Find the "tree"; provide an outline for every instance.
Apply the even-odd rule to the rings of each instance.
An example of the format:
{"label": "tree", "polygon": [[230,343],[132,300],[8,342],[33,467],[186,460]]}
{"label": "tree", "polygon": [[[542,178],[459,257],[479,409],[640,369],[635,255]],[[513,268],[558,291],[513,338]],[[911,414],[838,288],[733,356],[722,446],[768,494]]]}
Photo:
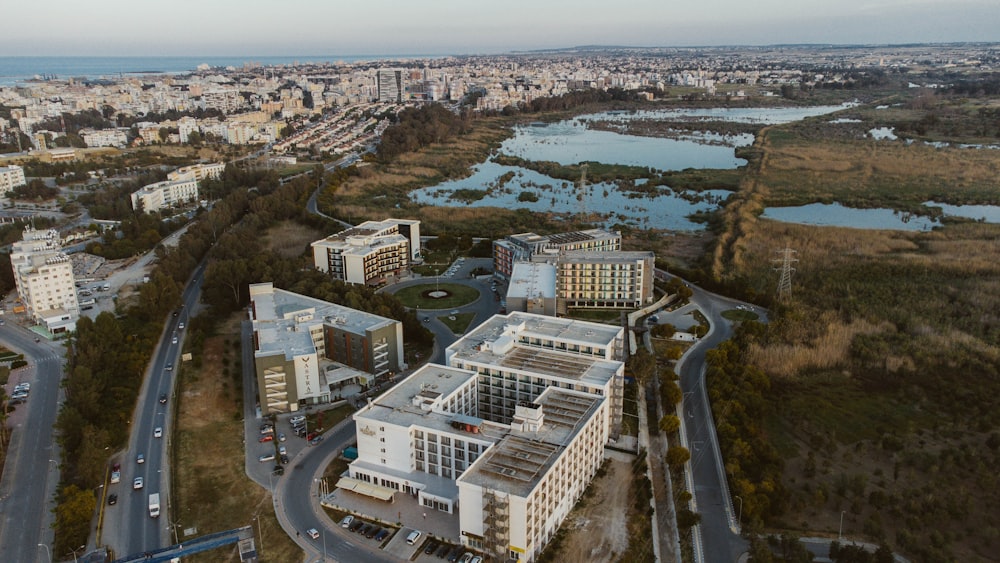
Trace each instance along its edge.
{"label": "tree", "polygon": [[671,470],[680,470],[686,462],[690,460],[691,456],[689,450],[681,446],[673,446],[669,447],[665,457],[667,463]]}
{"label": "tree", "polygon": [[649,380],[653,373],[655,365],[655,358],[644,348],[640,348],[637,353],[628,358],[626,365],[627,369],[631,372],[632,376],[640,383],[644,383]]}
{"label": "tree", "polygon": [[701,520],[701,515],[686,508],[684,508],[677,511],[677,524],[679,529],[686,529],[698,524]]}
{"label": "tree", "polygon": [[661,431],[670,434],[676,432],[680,427],[680,419],[675,415],[664,415],[659,422],[659,427]]}
{"label": "tree", "polygon": [[198,131],[192,131],[188,133],[187,141],[189,145],[197,147],[202,144],[204,140],[201,133]]}
{"label": "tree", "polygon": [[69,485],[61,491],[59,502],[55,509],[56,517],[53,527],[56,532],[53,550],[57,553],[68,553],[82,544],[86,544],[89,536],[91,522],[96,505],[96,499],[93,491],[89,489],[82,490],[74,485]]}

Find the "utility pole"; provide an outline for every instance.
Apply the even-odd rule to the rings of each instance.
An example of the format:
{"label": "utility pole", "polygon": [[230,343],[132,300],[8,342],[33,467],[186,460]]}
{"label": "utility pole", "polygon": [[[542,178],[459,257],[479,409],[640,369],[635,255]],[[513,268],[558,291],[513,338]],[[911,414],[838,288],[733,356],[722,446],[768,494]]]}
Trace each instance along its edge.
{"label": "utility pole", "polygon": [[799,260],[793,256],[798,252],[787,247],[776,252],[782,257],[772,261],[781,265],[773,269],[781,271],[778,287],[778,296],[779,300],[784,301],[791,297],[791,287],[792,275],[796,269],[791,265]]}

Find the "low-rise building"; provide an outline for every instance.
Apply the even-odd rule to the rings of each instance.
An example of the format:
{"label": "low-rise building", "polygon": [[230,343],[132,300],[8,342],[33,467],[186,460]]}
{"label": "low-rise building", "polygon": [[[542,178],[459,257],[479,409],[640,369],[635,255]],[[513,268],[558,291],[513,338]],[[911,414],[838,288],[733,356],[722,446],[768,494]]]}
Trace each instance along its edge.
{"label": "low-rise building", "polygon": [[113,147],[122,148],[128,145],[127,128],[115,128],[113,129],[102,129],[98,130],[90,129],[80,129],[79,134],[88,147]]}
{"label": "low-rise building", "polygon": [[198,201],[198,181],[191,179],[173,181],[168,180],[147,185],[132,193],[131,198],[133,210],[150,213],[184,203]]}
{"label": "low-rise building", "polygon": [[412,262],[420,258],[420,241],[419,220],[386,219],[382,221],[368,221],[312,243],[315,267],[336,279],[355,284],[379,285],[386,282],[390,276],[398,276],[408,270]]}
{"label": "low-rise building", "polygon": [[254,336],[254,358],[262,414],[292,412],[305,405],[329,402],[338,387],[347,384],[372,385],[377,378],[390,375],[404,367],[402,324],[398,321],[275,288],[270,282],[249,285]]}

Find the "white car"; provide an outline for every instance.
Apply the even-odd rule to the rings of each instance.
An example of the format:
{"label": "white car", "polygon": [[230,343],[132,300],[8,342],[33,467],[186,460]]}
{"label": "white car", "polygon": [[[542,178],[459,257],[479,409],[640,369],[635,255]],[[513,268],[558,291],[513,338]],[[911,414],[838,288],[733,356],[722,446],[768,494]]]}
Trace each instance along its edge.
{"label": "white car", "polygon": [[153,432],[154,438],[161,438],[162,436],[163,430],[162,432],[162,427],[156,427]]}
{"label": "white car", "polygon": [[306,534],[312,539],[318,539],[320,535],[316,528],[311,528],[306,531]]}
{"label": "white car", "polygon": [[136,461],[137,464],[143,464],[145,461],[144,454],[140,453],[141,454],[137,454]]}
{"label": "white car", "polygon": [[343,528],[349,528],[354,521],[354,517],[351,515],[346,515],[340,522],[340,526]]}
{"label": "white car", "polygon": [[143,488],[143,477],[136,477],[133,482],[133,489],[137,490]]}

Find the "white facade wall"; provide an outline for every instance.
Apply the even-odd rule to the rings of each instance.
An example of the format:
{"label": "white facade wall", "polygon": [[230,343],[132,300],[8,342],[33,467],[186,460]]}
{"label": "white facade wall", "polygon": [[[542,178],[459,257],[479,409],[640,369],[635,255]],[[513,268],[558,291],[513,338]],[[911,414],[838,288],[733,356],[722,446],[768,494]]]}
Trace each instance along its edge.
{"label": "white facade wall", "polygon": [[131,194],[133,209],[139,210],[140,201],[142,212],[151,213],[180,203],[198,200],[198,185],[195,179],[167,181],[150,184]]}
{"label": "white facade wall", "polygon": [[6,167],[0,167],[0,195],[3,195],[11,191],[15,188],[20,186],[27,185],[22,166],[12,165]]}

